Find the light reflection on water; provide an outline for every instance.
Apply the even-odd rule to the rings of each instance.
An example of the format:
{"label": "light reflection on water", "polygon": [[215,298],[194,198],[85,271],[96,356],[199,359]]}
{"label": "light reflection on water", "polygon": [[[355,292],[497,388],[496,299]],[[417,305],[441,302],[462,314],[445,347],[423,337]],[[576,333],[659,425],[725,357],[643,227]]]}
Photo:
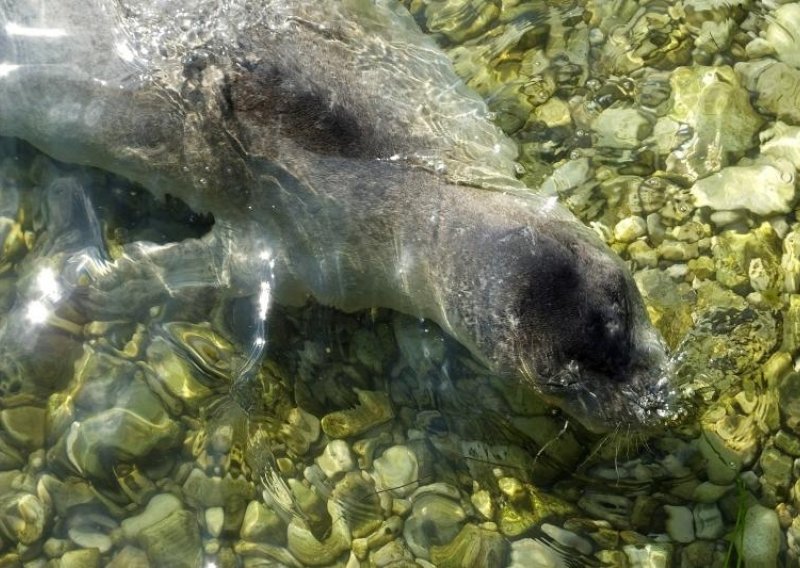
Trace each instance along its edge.
{"label": "light reflection on water", "polygon": [[[52,536],[110,557],[123,549],[100,538],[116,530],[125,517],[140,513],[156,494],[177,494],[183,503],[159,519],[162,530],[126,534],[121,541],[164,561],[157,547],[172,532],[191,544],[185,558],[203,558],[206,565],[225,565],[234,556],[290,561],[284,546],[303,562],[345,559],[390,520],[403,519],[402,536],[431,561],[459,557],[458,534],[481,543],[483,558],[511,560],[510,551],[555,562],[572,557],[584,562],[618,561],[623,547],[628,558],[664,553],[660,535],[669,534],[673,561],[689,555],[678,523],[692,525],[692,538],[717,560],[728,551],[724,535],[755,500],[779,512],[783,530],[793,523],[791,462],[800,448],[793,430],[797,301],[783,289],[787,234],[794,228],[793,212],[764,219],[746,213],[681,210],[690,176],[718,166],[719,147],[681,138],[704,130],[678,125],[675,148],[660,149],[656,163],[636,146],[584,146],[547,121],[564,108],[589,125],[604,108],[639,109],[641,102],[603,75],[605,93],[586,91],[563,64],[560,91],[553,85],[548,109],[505,91],[495,97],[495,117],[527,152],[523,177],[530,183],[573,151],[590,162],[588,179],[551,180],[555,191],[585,222],[594,224],[636,270],[652,318],[675,349],[676,376],[696,416],[681,427],[645,441],[633,436],[594,437],[542,403],[491,377],[431,324],[380,311],[346,315],[324,308],[271,307],[274,262],[266,252],[259,294],[243,302],[218,291],[179,289],[125,315],[126,296],[108,296],[122,305],[120,320],[88,320],[86,271],[102,275],[106,254],[79,252],[89,245],[100,251],[138,240],[152,229],[145,221],[117,235],[103,208],[126,207],[124,197],[98,204],[94,198],[122,180],[90,173],[78,190],[100,217],[60,245],[45,210],[37,206],[47,191],[41,169],[55,177],[75,175],[75,169],[53,163],[28,148],[5,142],[3,183],[18,186],[22,204],[14,219],[30,242],[6,240],[0,265],[4,333],[2,353],[5,471],[22,472],[18,481],[2,481],[8,506],[0,527],[10,543],[35,544],[15,532],[14,519],[37,507],[20,500],[39,483],[51,494]],[[452,53],[462,44],[476,51],[464,79],[485,97],[509,84],[481,76],[504,58],[481,55],[474,33],[441,30],[437,39]],[[665,49],[662,60],[639,45],[641,64],[612,49],[597,47],[614,73],[632,73],[667,60],[673,67],[693,63]],[[34,429],[12,411],[45,408],[47,426],[41,440],[25,439]],[[158,229],[168,242],[193,224],[166,212]],[[646,219],[644,233],[629,240],[616,222],[634,216]],[[284,510],[263,509],[262,476],[271,495],[283,490]],[[166,343],[153,340],[174,324],[186,323],[201,340],[174,333]],[[348,472],[369,471],[376,481],[365,494]],[[552,142],[529,139],[536,127],[568,141],[556,149]],[[646,186],[667,168],[667,188],[653,196]],[[70,503],[63,483],[73,483],[85,493],[84,502]],[[203,515],[201,523],[187,527],[179,507]],[[39,339],[23,339],[20,321],[36,328]],[[569,97],[585,97],[592,106],[568,109]],[[512,55],[520,69],[533,65],[524,51]],[[9,544],[4,554],[36,554]],[[697,83],[717,86],[713,74],[704,74]],[[521,109],[538,117],[532,126],[520,117]],[[57,256],[60,268],[40,264]],[[602,20],[593,29],[613,33]],[[428,24],[424,10],[414,16]]]}

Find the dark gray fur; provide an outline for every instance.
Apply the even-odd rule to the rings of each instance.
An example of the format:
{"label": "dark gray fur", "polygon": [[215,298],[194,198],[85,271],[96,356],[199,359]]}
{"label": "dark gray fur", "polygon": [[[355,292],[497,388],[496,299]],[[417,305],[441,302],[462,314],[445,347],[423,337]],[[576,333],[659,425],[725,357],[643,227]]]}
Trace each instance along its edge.
{"label": "dark gray fur", "polygon": [[[312,296],[318,301],[348,311],[380,306],[434,320],[498,374],[523,382],[595,430],[655,424],[669,413],[664,347],[623,264],[597,237],[557,204],[522,187],[513,177],[515,147],[486,117],[485,105],[459,82],[448,61],[393,0],[232,3],[235,13],[206,16],[211,23],[240,19],[242,27],[215,27],[201,44],[187,41],[162,3],[129,2],[123,14],[116,3],[95,0],[5,0],[0,5],[0,61],[20,65],[0,78],[0,134],[25,139],[59,160],[101,167],[139,182],[157,195],[172,194],[217,220],[211,236],[164,249],[136,249],[167,275],[183,259],[214,258],[206,283],[255,290],[263,267],[258,254],[267,249],[277,261],[283,301]],[[6,34],[8,22],[31,27],[65,29],[65,37],[48,39]],[[141,51],[156,36],[164,45],[165,56]]]}

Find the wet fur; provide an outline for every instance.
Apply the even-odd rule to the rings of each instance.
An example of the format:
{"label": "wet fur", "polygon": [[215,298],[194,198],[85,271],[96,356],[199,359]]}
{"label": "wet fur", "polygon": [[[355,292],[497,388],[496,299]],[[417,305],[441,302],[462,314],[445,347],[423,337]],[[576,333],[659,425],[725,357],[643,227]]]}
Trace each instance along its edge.
{"label": "wet fur", "polygon": [[[264,3],[266,20],[231,41],[215,43],[168,61],[127,63],[115,57],[118,24],[98,0],[74,4],[60,0],[40,13],[39,3],[18,0],[0,10],[0,24],[33,13],[32,26],[52,16],[55,23],[83,31],[88,9],[96,17],[94,42],[65,45],[66,54],[27,39],[1,38],[21,67],[0,80],[0,134],[25,139],[60,160],[103,167],[144,185],[156,195],[175,194],[197,211],[213,213],[217,224],[208,238],[173,249],[147,250],[144,256],[166,274],[183,260],[215,258],[208,283],[253,292],[263,271],[259,259],[265,250],[276,259],[287,302],[310,295],[320,302],[348,311],[380,306],[434,320],[495,372],[530,386],[595,430],[610,430],[624,423],[640,427],[663,420],[667,407],[663,343],[650,325],[634,283],[619,259],[571,215],[548,198],[526,191],[513,176],[513,144],[487,120],[485,105],[459,82],[446,58],[392,1],[379,2],[369,10],[363,2]],[[358,8],[357,24],[346,10]]]}

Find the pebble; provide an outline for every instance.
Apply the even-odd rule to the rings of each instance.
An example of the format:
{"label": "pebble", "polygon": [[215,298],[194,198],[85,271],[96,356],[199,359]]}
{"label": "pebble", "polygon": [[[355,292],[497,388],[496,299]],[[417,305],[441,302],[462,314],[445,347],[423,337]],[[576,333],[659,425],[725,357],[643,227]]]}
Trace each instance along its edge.
{"label": "pebble", "polygon": [[159,521],[142,530],[139,536],[139,540],[152,563],[157,566],[168,566],[172,568],[195,568],[201,564],[202,556],[201,541],[197,521],[194,514],[188,511],[180,510],[172,513]]}
{"label": "pebble", "polygon": [[645,235],[647,231],[647,225],[644,218],[637,216],[630,216],[619,221],[615,226],[613,231],[615,239],[620,242],[626,242],[626,243],[634,241],[638,238]]}
{"label": "pebble", "polygon": [[601,147],[620,149],[631,149],[639,147],[644,139],[652,131],[652,124],[638,110],[629,108],[607,108],[595,120],[591,127],[596,137],[596,146]]}
{"label": "pebble", "polygon": [[129,545],[124,547],[116,553],[108,564],[106,568],[150,568],[151,565],[144,550]]}
{"label": "pebble", "polygon": [[697,243],[689,243],[680,241],[666,240],[658,246],[657,250],[659,255],[666,260],[675,261],[685,261],[696,258],[700,255]]}
{"label": "pebble", "polygon": [[744,565],[748,568],[773,568],[778,565],[778,556],[780,551],[781,531],[777,515],[774,510],[755,504],[748,509],[745,516],[745,525],[741,540],[737,542],[739,554],[744,559]]}
{"label": "pebble", "polygon": [[511,547],[510,562],[507,568],[530,568],[534,567],[551,568],[561,568],[565,566],[562,557],[551,548],[538,539],[524,538],[511,543]]}
{"label": "pebble", "polygon": [[760,459],[760,464],[763,470],[765,481],[771,485],[780,489],[786,490],[790,486],[792,473],[793,461],[791,457],[786,455],[774,448],[766,448],[762,453]]}
{"label": "pebble", "polygon": [[225,518],[224,509],[218,506],[216,507],[211,507],[205,510],[205,517],[206,529],[211,536],[216,538],[220,536]]}
{"label": "pebble", "polygon": [[[745,209],[757,215],[764,216],[791,212],[791,205],[795,197],[794,170],[791,164],[780,159],[774,164],[759,164],[747,166],[731,166],[698,181],[692,186],[691,191],[695,198],[697,207],[707,206],[716,211]],[[756,186],[759,191],[752,191]]]}
{"label": "pebble", "polygon": [[316,458],[316,462],[328,478],[333,478],[341,474],[354,469],[355,465],[354,459],[351,451],[347,443],[342,440],[332,440],[324,449],[322,455]]}
{"label": "pebble", "polygon": [[113,541],[109,536],[100,532],[92,531],[86,529],[82,527],[69,528],[68,534],[71,540],[79,547],[87,549],[95,548],[101,553],[106,553],[113,547]]}
{"label": "pebble", "polygon": [[632,260],[640,267],[648,267],[653,268],[657,266],[659,257],[658,252],[649,246],[645,241],[639,240],[631,243],[628,247],[627,251]]}
{"label": "pebble", "polygon": [[557,542],[568,549],[574,549],[587,556],[591,555],[593,551],[593,547],[590,541],[572,532],[549,523],[545,523],[540,526],[542,531]]}
{"label": "pebble", "polygon": [[29,406],[9,408],[0,411],[0,423],[5,431],[16,443],[29,448],[39,448],[43,446],[45,437],[45,410],[41,408]]}
{"label": "pebble", "polygon": [[692,500],[699,503],[714,503],[720,499],[735,488],[735,484],[719,485],[711,482],[705,481],[696,486],[692,496]]}
{"label": "pebble", "polygon": [[692,510],[684,506],[677,506],[665,505],[664,508],[667,514],[666,527],[667,532],[674,541],[686,544],[695,540],[695,535],[693,523],[693,515]]}
{"label": "pebble", "polygon": [[175,496],[171,494],[160,494],[155,496],[150,500],[142,513],[128,518],[122,521],[121,526],[124,535],[127,539],[132,540],[136,538],[142,530],[154,524],[170,515],[172,512],[182,509],[182,502]]}
{"label": "pebble", "polygon": [[378,458],[374,461],[373,465],[380,490],[389,490],[394,496],[405,497],[417,489],[419,468],[416,456],[407,446],[398,445],[389,448]]}
{"label": "pebble", "polygon": [[672,566],[672,547],[668,544],[663,544],[647,543],[642,546],[632,545],[625,545],[623,549],[628,561],[628,568],[668,568]]}
{"label": "pebble", "polygon": [[776,447],[782,451],[794,457],[800,457],[800,437],[781,429],[775,435],[773,439]]}
{"label": "pebble", "polygon": [[[795,434],[800,434],[800,373],[796,372],[792,372],[786,375],[778,386],[778,397],[781,413],[787,426],[793,430]],[[789,333],[785,328],[784,333]],[[788,323],[785,320],[784,325]],[[798,305],[800,308],[800,301]]]}
{"label": "pebble", "polygon": [[716,504],[708,503],[699,503],[694,506],[693,512],[695,532],[695,536],[699,539],[704,539],[713,540],[721,537],[725,531],[725,527],[723,518],[719,508]]}
{"label": "pebble", "polygon": [[67,552],[60,558],[49,563],[47,567],[60,568],[95,568],[100,566],[101,554],[97,549],[90,548],[90,549],[75,550]]}
{"label": "pebble", "polygon": [[286,533],[285,528],[279,516],[260,501],[253,500],[249,502],[244,514],[240,530],[240,536],[244,541],[259,542],[272,542],[276,544],[284,544]]}

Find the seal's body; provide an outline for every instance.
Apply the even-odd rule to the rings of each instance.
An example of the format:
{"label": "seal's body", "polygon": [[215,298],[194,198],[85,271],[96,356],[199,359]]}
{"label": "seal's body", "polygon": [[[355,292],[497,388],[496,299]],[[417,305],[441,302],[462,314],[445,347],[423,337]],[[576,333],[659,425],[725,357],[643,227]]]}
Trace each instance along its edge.
{"label": "seal's body", "polygon": [[320,302],[349,311],[381,306],[434,320],[496,372],[526,383],[595,430],[646,425],[662,419],[667,411],[664,345],[650,325],[635,286],[618,257],[553,200],[527,191],[513,178],[515,147],[486,117],[486,106],[460,83],[447,60],[393,0],[243,4],[225,3],[231,13],[209,14],[195,6],[204,36],[186,35],[194,28],[155,2],[127,3],[125,12],[107,0],[13,0],[0,8],[0,134],[27,140],[58,160],[97,166],[137,181],[157,195],[174,194],[200,212],[212,212],[216,221],[212,234],[198,242],[138,251],[166,271],[201,248],[212,259],[208,282],[256,290],[265,258],[275,259],[283,298],[311,295]]}

